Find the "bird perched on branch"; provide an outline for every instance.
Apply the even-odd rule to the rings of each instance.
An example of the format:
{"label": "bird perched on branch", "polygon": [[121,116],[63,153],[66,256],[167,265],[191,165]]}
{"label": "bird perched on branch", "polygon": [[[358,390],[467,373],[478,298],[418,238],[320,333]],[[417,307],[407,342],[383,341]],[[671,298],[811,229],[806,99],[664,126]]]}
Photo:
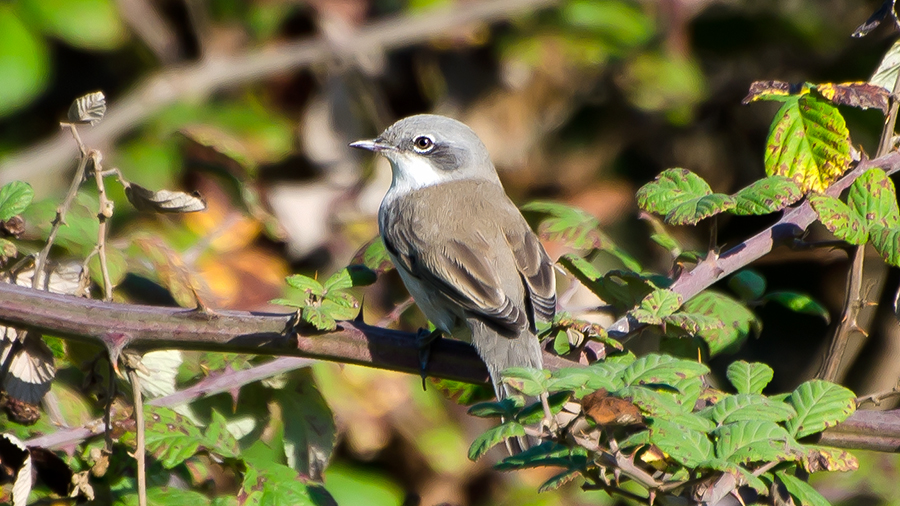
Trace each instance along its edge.
{"label": "bird perched on branch", "polygon": [[[379,227],[384,244],[404,283],[417,304],[439,331],[473,344],[488,368],[498,400],[508,395],[499,374],[508,367],[542,368],[542,355],[535,328],[535,319],[552,320],[556,309],[555,279],[551,260],[519,211],[506,194],[485,146],[471,129],[459,121],[438,115],[416,115],[396,122],[375,139],[358,141],[349,145],[384,155],[391,163],[393,179],[379,210]],[[425,349],[437,334],[419,330],[420,349]]]}

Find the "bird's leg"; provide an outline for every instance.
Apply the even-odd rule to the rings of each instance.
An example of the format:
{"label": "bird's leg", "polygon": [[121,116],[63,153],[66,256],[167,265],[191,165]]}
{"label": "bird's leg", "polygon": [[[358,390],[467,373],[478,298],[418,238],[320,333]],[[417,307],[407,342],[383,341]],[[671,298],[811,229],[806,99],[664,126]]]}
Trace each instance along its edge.
{"label": "bird's leg", "polygon": [[431,347],[435,341],[442,337],[442,332],[439,330],[430,331],[424,328],[420,328],[417,333],[415,339],[419,354],[420,376],[421,374],[423,390],[426,390],[427,367],[430,356]]}

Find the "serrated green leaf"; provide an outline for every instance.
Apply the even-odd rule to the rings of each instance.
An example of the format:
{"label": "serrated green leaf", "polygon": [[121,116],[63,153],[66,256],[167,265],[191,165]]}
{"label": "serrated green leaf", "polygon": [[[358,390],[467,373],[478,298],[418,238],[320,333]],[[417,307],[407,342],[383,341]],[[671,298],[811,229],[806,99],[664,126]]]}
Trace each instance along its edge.
{"label": "serrated green leaf", "polygon": [[527,396],[538,396],[546,391],[547,384],[550,372],[539,369],[520,367],[512,367],[501,372],[502,382],[509,385]]}
{"label": "serrated green leaf", "polygon": [[621,373],[627,366],[626,364],[603,361],[598,361],[582,370],[590,376],[585,386],[588,392],[584,392],[584,394],[601,389],[605,389],[608,391],[614,391],[624,386],[621,380]]}
{"label": "serrated green leaf", "polygon": [[302,319],[320,330],[334,330],[336,327],[336,321],[330,314],[319,307],[310,305],[303,307],[301,313]]}
{"label": "serrated green leaf", "polygon": [[838,199],[824,194],[816,193],[810,193],[808,197],[810,204],[816,212],[821,223],[838,238],[851,244],[860,245],[865,243],[868,239],[868,228],[864,220],[846,204]]}
{"label": "serrated green leaf", "polygon": [[473,461],[477,460],[485,454],[489,450],[496,445],[512,437],[518,437],[525,436],[525,431],[522,425],[514,421],[508,421],[496,427],[492,428],[475,439],[470,447],[468,454],[468,458]]}
{"label": "serrated green leaf", "polygon": [[830,316],[827,309],[809,296],[794,292],[780,291],[767,294],[762,299],[766,301],[774,301],[794,312],[813,315],[821,317],[826,323],[830,323]]}
{"label": "serrated green leaf", "polygon": [[[516,416],[516,421],[524,425],[531,425],[539,423],[545,416],[545,414],[542,402],[538,401],[523,408]],[[550,409],[551,413],[555,415],[561,412],[564,406],[569,400],[572,392],[564,391],[553,393],[548,396],[547,403]]]}
{"label": "serrated green leaf", "polygon": [[581,473],[580,469],[569,469],[558,474],[548,480],[539,487],[539,492],[553,491],[579,477]]}
{"label": "serrated green leaf", "polygon": [[484,402],[473,405],[468,409],[468,414],[473,416],[485,418],[506,417],[511,417],[517,411],[523,407],[524,403],[523,397],[518,396],[507,397],[500,401],[492,402]]}
{"label": "serrated green leaf", "polygon": [[773,422],[748,420],[724,425],[718,428],[713,432],[716,437],[716,456],[736,464],[788,460],[794,460],[791,444],[792,439],[785,429]]}
{"label": "serrated green leaf", "polygon": [[900,228],[888,228],[878,225],[873,225],[870,231],[870,240],[873,246],[890,266],[900,267]]}
{"label": "serrated green leaf", "polygon": [[644,185],[637,193],[638,205],[642,210],[664,216],[680,205],[693,199],[697,199],[712,194],[710,187],[703,179],[686,169],[676,168],[663,171],[651,182]]}
{"label": "serrated green leaf", "polygon": [[333,290],[344,290],[353,286],[353,280],[347,267],[336,272],[323,283],[324,292],[329,292]]}
{"label": "serrated green leaf", "polygon": [[620,310],[625,310],[633,308],[658,287],[648,278],[636,273],[615,270],[607,273],[594,284],[586,286],[605,302]]}
{"label": "serrated green leaf", "polygon": [[659,325],[663,323],[663,318],[670,315],[676,311],[681,307],[683,300],[679,294],[670,290],[664,289],[658,289],[649,294],[642,300],[639,308],[631,311],[630,315],[639,322],[654,325]]}
{"label": "serrated green leaf", "polygon": [[230,458],[236,458],[240,452],[240,447],[238,441],[228,429],[228,420],[219,412],[213,409],[211,413],[211,420],[205,429],[203,445],[211,451],[223,457]]}
{"label": "serrated green leaf", "polygon": [[[240,492],[242,505],[251,506],[267,506],[281,504],[303,506],[316,506],[309,489],[295,470],[283,464],[267,459],[253,456],[253,452],[244,455],[247,469],[244,473]],[[258,440],[254,445],[263,445],[262,441]]]}
{"label": "serrated green leaf", "polygon": [[779,422],[785,421],[796,415],[795,410],[789,405],[782,402],[773,401],[758,393],[743,393],[726,397],[714,405],[702,411],[701,415],[713,420],[720,425],[748,420]]}
{"label": "serrated green leaf", "polygon": [[765,364],[761,363],[749,363],[745,361],[737,361],[730,364],[727,369],[726,376],[738,392],[742,394],[761,393],[764,389],[774,377],[774,372],[772,368]]}
{"label": "serrated green leaf", "polygon": [[663,322],[667,329],[671,326],[678,327],[691,335],[695,335],[701,332],[719,328],[725,326],[722,322],[715,318],[710,316],[696,313],[690,313],[679,311],[663,318]]}
{"label": "serrated green leaf", "polygon": [[202,433],[192,422],[171,410],[167,408],[148,407],[145,419],[145,442],[147,451],[155,457],[165,468],[170,469],[180,464],[198,452],[204,440]]}
{"label": "serrated green leaf", "polygon": [[667,384],[672,385],[684,379],[698,377],[709,373],[708,366],[692,361],[680,359],[666,355],[650,354],[636,360],[623,371],[622,380],[626,386],[645,384]]}
{"label": "serrated green leaf", "polygon": [[703,417],[696,413],[683,413],[667,419],[670,422],[702,433],[706,433],[710,432],[716,428],[715,423],[708,419]]}
{"label": "serrated green leaf", "polygon": [[757,181],[741,190],[733,196],[734,206],[731,212],[737,215],[764,215],[778,211],[800,200],[804,194],[793,179],[785,176],[775,175]]}
{"label": "serrated green leaf", "polygon": [[787,401],[793,406],[798,414],[787,422],[786,426],[791,435],[796,438],[801,438],[822,431],[843,421],[855,411],[856,407],[854,393],[845,387],[821,380],[811,380],[800,385],[791,394]]}
{"label": "serrated green leaf", "polygon": [[268,303],[290,307],[301,308],[305,307],[309,305],[306,301],[298,301],[289,299],[281,298],[277,298],[275,299],[271,299]]}
{"label": "serrated green leaf", "polygon": [[666,223],[673,225],[693,225],[704,219],[730,210],[734,208],[735,202],[733,198],[727,195],[718,193],[714,193],[709,195],[686,201],[677,206],[668,213],[665,217]]}
{"label": "serrated green leaf", "polygon": [[683,425],[659,418],[654,418],[649,422],[650,430],[650,441],[679,463],[688,467],[695,467],[700,463],[714,456],[713,445],[706,434]]}
{"label": "serrated green leaf", "polygon": [[293,275],[286,278],[288,285],[296,289],[301,290],[309,294],[321,297],[325,294],[325,289],[321,283],[312,278],[297,274],[299,275]]}
{"label": "serrated green leaf", "polygon": [[728,281],[728,287],[738,295],[743,301],[754,301],[762,297],[766,289],[766,279],[752,269],[744,269],[733,275]]}
{"label": "serrated green leaf", "polygon": [[708,184],[701,178],[688,170],[679,168],[665,170],[653,181],[643,186],[637,193],[638,204],[640,208],[648,212],[663,215],[667,223],[676,225],[693,224],[705,218],[731,209],[734,205],[733,199],[729,196],[721,194],[713,194]]}
{"label": "serrated green leaf", "polygon": [[378,275],[393,269],[393,264],[381,238],[380,235],[372,239],[361,247],[354,255],[350,263],[351,265],[363,265]]}
{"label": "serrated green leaf", "polygon": [[804,193],[811,191],[822,192],[845,171],[850,162],[850,149],[849,134],[844,119],[834,105],[810,95],[804,95],[786,100],[778,112],[770,130],[766,148],[765,164],[767,176],[782,175],[794,179]]}
{"label": "serrated green leaf", "polygon": [[0,221],[5,221],[23,212],[33,200],[34,192],[31,186],[27,183],[19,181],[13,181],[0,188]]}
{"label": "serrated green leaf", "polygon": [[334,320],[340,321],[353,320],[358,314],[360,309],[359,304],[351,295],[344,293],[338,293],[334,294],[330,294],[322,302],[318,309]]}
{"label": "serrated green leaf", "polygon": [[529,448],[518,454],[509,456],[494,466],[498,470],[505,471],[548,466],[572,468],[583,468],[587,463],[587,451],[580,447],[571,448],[552,441],[546,441],[538,445]]}
{"label": "serrated green leaf", "polygon": [[581,368],[572,367],[568,368],[562,368],[552,372],[551,377],[547,383],[548,392],[569,391],[575,391],[586,387],[591,381],[594,376],[588,370],[588,368]]}
{"label": "serrated green leaf", "polygon": [[613,392],[614,396],[630,401],[640,408],[641,411],[652,417],[661,417],[670,418],[684,413],[685,409],[678,395],[671,392],[660,392],[644,386],[627,386]]}
{"label": "serrated green leaf", "polygon": [[898,206],[896,192],[893,182],[882,169],[870,169],[855,180],[848,191],[847,202],[857,215],[866,221],[869,226],[877,224],[887,227],[900,227],[900,210]]}
{"label": "serrated green leaf", "polygon": [[729,296],[710,290],[706,290],[686,302],[683,307],[683,311],[706,315],[717,319],[723,323],[722,327],[703,330],[696,334],[706,342],[711,357],[720,353],[736,351],[751,333],[758,333],[761,325],[753,313],[743,305]]}
{"label": "serrated green leaf", "polygon": [[809,484],[792,475],[784,471],[777,471],[775,474],[784,485],[790,494],[800,502],[801,506],[830,506],[830,503]]}

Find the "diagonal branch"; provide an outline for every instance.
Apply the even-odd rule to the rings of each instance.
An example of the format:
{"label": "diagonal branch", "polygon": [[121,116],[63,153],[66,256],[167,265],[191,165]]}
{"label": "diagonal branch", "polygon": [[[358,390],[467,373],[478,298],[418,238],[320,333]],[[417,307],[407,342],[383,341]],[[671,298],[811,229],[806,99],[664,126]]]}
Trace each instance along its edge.
{"label": "diagonal branch", "polygon": [[[682,296],[683,300],[688,300],[715,283],[769,253],[775,246],[795,237],[810,226],[816,220],[816,214],[808,200],[804,200],[801,204],[785,210],[782,216],[776,223],[750,238],[717,256],[711,255],[696,265],[694,269],[684,272],[673,284],[670,289]],[[900,171],[900,153],[893,152],[879,158],[862,160],[839,180],[829,187],[825,193],[832,196],[838,196],[866,171],[873,168],[883,168],[888,175]],[[607,330],[611,336],[619,338],[626,336],[644,327],[629,316],[624,316],[611,325]]]}

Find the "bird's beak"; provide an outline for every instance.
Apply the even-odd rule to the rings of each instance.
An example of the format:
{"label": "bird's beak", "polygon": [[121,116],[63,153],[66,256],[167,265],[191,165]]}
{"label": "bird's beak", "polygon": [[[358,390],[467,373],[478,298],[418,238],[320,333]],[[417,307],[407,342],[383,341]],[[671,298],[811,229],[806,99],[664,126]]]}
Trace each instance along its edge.
{"label": "bird's beak", "polygon": [[350,143],[349,146],[355,148],[368,150],[376,153],[387,150],[392,150],[393,146],[390,145],[379,139],[372,139],[368,140],[361,140]]}

